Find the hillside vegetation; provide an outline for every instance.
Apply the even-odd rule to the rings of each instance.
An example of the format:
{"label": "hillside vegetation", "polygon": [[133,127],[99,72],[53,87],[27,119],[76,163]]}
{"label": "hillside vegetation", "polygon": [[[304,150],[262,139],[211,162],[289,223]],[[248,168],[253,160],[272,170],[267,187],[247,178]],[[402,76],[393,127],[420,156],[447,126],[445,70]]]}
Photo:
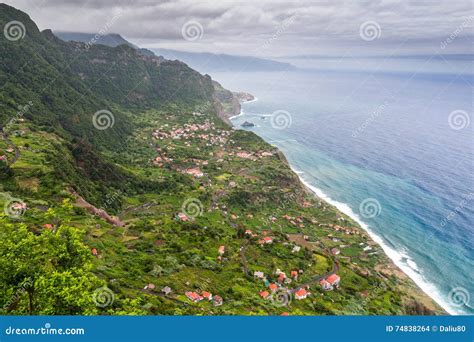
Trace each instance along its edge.
{"label": "hillside vegetation", "polygon": [[[61,41],[49,31],[41,32],[26,14],[5,5],[0,5],[0,27],[14,20],[22,22],[26,29],[25,37],[13,42],[0,35],[0,117],[1,121],[0,162],[0,215],[0,313],[14,315],[33,314],[56,315],[84,314],[193,315],[255,315],[394,314],[430,314],[442,311],[391,263],[381,250],[356,223],[304,189],[280,152],[252,133],[232,129],[219,117],[224,109],[234,108],[235,100],[208,76],[201,75],[180,62],[142,54],[128,45],[113,47]],[[321,287],[320,280],[334,274],[340,276],[340,284],[327,291]],[[97,112],[106,114],[104,121],[97,120]],[[308,298],[300,298],[302,288]]]}

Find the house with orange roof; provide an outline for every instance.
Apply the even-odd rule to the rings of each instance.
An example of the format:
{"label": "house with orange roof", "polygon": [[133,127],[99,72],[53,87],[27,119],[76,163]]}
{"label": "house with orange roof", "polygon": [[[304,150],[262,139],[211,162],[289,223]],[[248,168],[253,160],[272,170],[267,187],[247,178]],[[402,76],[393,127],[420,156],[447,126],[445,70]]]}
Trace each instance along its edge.
{"label": "house with orange roof", "polygon": [[269,296],[270,295],[268,291],[263,291],[259,292],[259,294],[262,298],[267,299]]}
{"label": "house with orange roof", "polygon": [[276,292],[278,288],[278,286],[276,284],[272,283],[270,285],[269,283],[269,288],[272,292]]}
{"label": "house with orange roof", "polygon": [[298,276],[298,271],[294,270],[293,269],[290,273],[290,276],[295,280],[297,280]]}
{"label": "house with orange roof", "polygon": [[190,291],[186,291],[185,294],[187,298],[194,302],[198,302],[202,300],[203,298],[198,293]]}
{"label": "house with orange roof", "polygon": [[310,294],[307,290],[302,288],[295,292],[295,299],[300,300],[307,298]]}
{"label": "house with orange roof", "polygon": [[337,287],[338,287],[340,282],[340,277],[336,274],[332,274],[327,277],[326,276],[326,281],[332,285],[330,286]]}
{"label": "house with orange roof", "polygon": [[203,291],[202,293],[202,297],[205,299],[210,300],[208,301],[212,300],[213,297],[212,294],[206,291]]}

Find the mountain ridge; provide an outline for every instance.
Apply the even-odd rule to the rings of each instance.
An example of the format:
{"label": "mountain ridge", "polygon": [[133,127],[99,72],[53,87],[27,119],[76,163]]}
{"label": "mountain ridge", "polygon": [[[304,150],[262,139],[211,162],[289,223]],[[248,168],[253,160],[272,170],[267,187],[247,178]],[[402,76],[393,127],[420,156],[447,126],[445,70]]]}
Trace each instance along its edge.
{"label": "mountain ridge", "polygon": [[297,68],[288,63],[280,62],[268,59],[250,56],[241,56],[225,54],[218,54],[203,52],[190,52],[161,48],[146,49],[137,47],[118,34],[114,33],[102,35],[96,38],[97,35],[92,33],[66,32],[59,31],[54,34],[66,41],[77,41],[86,43],[92,41],[96,44],[100,44],[115,47],[123,44],[131,46],[146,55],[156,54],[170,60],[179,60],[187,64],[191,67],[203,73],[208,73],[218,71],[271,71],[294,70]]}

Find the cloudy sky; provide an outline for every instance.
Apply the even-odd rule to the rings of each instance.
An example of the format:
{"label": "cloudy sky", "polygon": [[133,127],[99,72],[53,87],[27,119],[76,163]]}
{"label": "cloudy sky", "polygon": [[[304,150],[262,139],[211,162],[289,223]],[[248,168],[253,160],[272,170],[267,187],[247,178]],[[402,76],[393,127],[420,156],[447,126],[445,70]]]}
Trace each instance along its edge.
{"label": "cloudy sky", "polygon": [[178,0],[174,1],[130,0],[11,0],[7,3],[28,13],[41,29],[50,28],[57,31],[102,32],[119,33],[132,42],[142,47],[158,47],[182,50],[272,57],[302,55],[393,55],[432,54],[437,52],[445,54],[473,53],[474,35],[474,2],[470,0],[439,1],[435,0],[339,0],[302,0],[298,1],[260,0],[233,1],[227,0]]}

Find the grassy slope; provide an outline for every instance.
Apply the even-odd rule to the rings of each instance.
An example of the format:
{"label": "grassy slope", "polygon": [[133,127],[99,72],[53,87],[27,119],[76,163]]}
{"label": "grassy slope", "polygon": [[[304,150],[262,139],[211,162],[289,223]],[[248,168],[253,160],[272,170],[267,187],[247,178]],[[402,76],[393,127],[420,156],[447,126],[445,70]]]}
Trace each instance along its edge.
{"label": "grassy slope", "polygon": [[[104,208],[119,215],[128,224],[121,229],[78,209],[67,218],[75,226],[86,231],[86,244],[99,250],[99,258],[94,259],[95,273],[105,280],[116,295],[114,306],[106,308],[104,312],[113,313],[115,308],[120,309],[124,298],[138,298],[148,314],[278,314],[285,311],[295,314],[396,314],[413,313],[413,299],[399,285],[411,283],[392,276],[388,277],[375,271],[375,267],[389,263],[381,249],[374,244],[371,256],[361,249],[368,243],[372,244],[367,235],[348,218],[306,192],[301,186],[296,177],[274,149],[252,133],[230,130],[212,113],[195,117],[191,113],[149,110],[133,117],[137,128],[127,142],[128,150],[108,153],[107,158],[118,168],[156,186],[132,197],[120,191]],[[12,129],[24,131],[24,136],[12,137],[12,141],[21,148],[21,157],[12,167],[14,175],[4,186],[28,203],[31,208],[22,218],[32,229],[41,230],[41,225],[49,222],[39,222],[36,215],[44,205],[54,207],[65,197],[68,184],[57,182],[53,155],[62,141],[55,134],[29,130],[35,126],[25,121]],[[289,306],[280,306],[271,300],[262,300],[257,293],[265,288],[265,283],[245,274],[240,249],[244,245],[249,271],[262,270],[272,282],[277,279],[273,272],[278,268],[287,273],[294,269],[301,269],[305,272],[290,287],[304,283],[316,275],[330,271],[335,260],[327,249],[338,246],[342,253],[338,258],[342,283],[340,291],[322,292],[317,285],[311,287],[312,296],[299,302],[293,298]],[[214,122],[214,127],[206,132],[199,131],[187,139],[152,139],[153,129],[166,132],[188,124],[207,122]],[[224,306],[216,307],[207,302],[193,304],[183,296],[187,290],[205,290],[223,296]],[[178,222],[175,217],[182,209],[183,203],[190,198],[199,199],[203,214],[188,222]],[[197,179],[178,171],[196,165],[205,160],[209,165],[201,165],[204,177]],[[275,240],[274,244],[262,247],[257,242],[265,229]],[[245,151],[257,156],[265,151],[273,154],[253,160],[237,157],[236,151]],[[157,147],[161,148],[160,155],[174,160],[159,167],[150,161],[158,155]],[[252,229],[260,237],[248,239],[238,235],[239,228]],[[212,144],[197,134],[211,134],[223,137],[222,143]],[[350,227],[356,234],[348,235],[334,230],[329,224]],[[159,295],[159,288],[170,285],[174,294],[167,298]],[[283,218],[285,214],[301,218],[302,226],[296,226]],[[217,260],[219,245],[226,245],[226,252],[222,261]],[[148,282],[156,285],[156,291],[148,292],[141,290]],[[296,241],[304,248],[298,253],[291,252],[295,243],[290,240]],[[306,234],[310,239],[305,242],[296,234]],[[335,243],[328,235],[340,239]]]}

